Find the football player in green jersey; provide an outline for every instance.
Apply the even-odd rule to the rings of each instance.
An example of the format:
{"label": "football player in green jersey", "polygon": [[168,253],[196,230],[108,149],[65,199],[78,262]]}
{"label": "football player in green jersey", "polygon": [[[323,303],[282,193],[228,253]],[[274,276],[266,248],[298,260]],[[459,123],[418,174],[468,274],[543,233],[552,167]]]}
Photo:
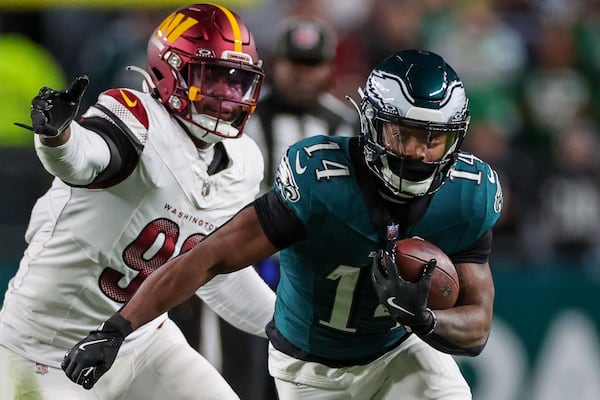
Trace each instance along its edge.
{"label": "football player in green jersey", "polygon": [[[232,272],[280,250],[281,272],[273,321],[266,327],[270,340],[269,368],[281,399],[471,399],[470,390],[451,355],[478,355],[489,338],[493,312],[494,288],[489,261],[493,229],[502,209],[502,193],[497,173],[485,162],[460,150],[468,129],[468,102],[462,81],[448,64],[437,54],[416,49],[396,52],[373,69],[360,93],[361,134],[355,138],[316,136],[292,144],[281,161],[273,190],[240,211],[235,217],[184,255],[175,258],[148,278],[133,298],[101,328],[79,342],[66,356],[62,367],[72,380],[89,388],[110,366],[125,335],[187,298],[199,287],[218,274]],[[392,240],[416,235],[436,244],[450,256],[460,277],[461,291],[457,305],[447,310],[429,310],[426,305],[429,278],[426,273],[423,282],[411,283],[389,276],[385,282],[372,280],[372,271],[379,266],[379,259]],[[380,304],[377,297],[394,297],[393,307]]]}

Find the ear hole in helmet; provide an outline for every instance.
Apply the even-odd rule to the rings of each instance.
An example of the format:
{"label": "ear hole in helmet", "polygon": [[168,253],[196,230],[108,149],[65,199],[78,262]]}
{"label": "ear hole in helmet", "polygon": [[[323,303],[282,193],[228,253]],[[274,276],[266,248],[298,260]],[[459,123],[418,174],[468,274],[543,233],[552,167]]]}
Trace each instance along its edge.
{"label": "ear hole in helmet", "polygon": [[152,68],[152,71],[153,73],[156,77],[158,81],[162,80],[163,78],[163,74],[156,68]]}

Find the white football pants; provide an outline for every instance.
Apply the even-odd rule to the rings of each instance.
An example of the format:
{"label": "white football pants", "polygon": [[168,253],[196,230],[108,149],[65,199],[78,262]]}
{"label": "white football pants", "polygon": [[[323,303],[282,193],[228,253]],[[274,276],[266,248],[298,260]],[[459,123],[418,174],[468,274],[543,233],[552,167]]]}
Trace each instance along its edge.
{"label": "white football pants", "polygon": [[141,400],[158,399],[181,400],[239,400],[239,398],[215,368],[201,355],[188,345],[185,338],[179,329],[171,320],[167,320],[147,341],[138,344],[137,348],[117,358],[110,370],[98,381],[92,390],[86,390],[70,381],[61,369],[37,365],[32,361],[22,357],[0,345],[0,391],[0,399],[18,400],[28,398],[39,400]]}
{"label": "white football pants", "polygon": [[429,346],[415,335],[411,335],[407,340],[395,349],[366,365],[337,368],[330,368],[318,363],[298,360],[276,350],[270,344],[269,349],[269,371],[274,378],[280,400],[398,400],[471,400],[470,389],[452,356],[438,351]]}

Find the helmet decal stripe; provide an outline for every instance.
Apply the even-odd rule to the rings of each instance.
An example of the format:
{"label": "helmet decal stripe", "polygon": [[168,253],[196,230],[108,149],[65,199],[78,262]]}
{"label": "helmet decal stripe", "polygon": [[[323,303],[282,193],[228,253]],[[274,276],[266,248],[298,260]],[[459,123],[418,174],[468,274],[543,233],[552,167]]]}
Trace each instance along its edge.
{"label": "helmet decal stripe", "polygon": [[173,42],[189,29],[199,22],[195,19],[190,17],[186,17],[184,14],[178,13],[174,13],[167,17],[162,23],[157,30],[156,37],[163,38],[169,42]]}
{"label": "helmet decal stripe", "polygon": [[214,6],[219,8],[225,14],[227,18],[230,23],[232,29],[234,40],[234,51],[239,52],[243,52],[242,41],[242,36],[240,27],[238,22],[236,18],[230,10],[217,4],[213,4]]}

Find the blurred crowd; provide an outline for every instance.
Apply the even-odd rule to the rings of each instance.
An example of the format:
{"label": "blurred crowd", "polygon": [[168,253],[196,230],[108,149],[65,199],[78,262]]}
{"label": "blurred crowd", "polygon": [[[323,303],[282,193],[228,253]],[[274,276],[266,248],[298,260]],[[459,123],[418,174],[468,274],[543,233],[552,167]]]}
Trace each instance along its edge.
{"label": "blurred crowd", "polygon": [[[328,91],[343,102],[346,94],[358,99],[357,88],[363,84],[369,70],[387,54],[403,48],[422,48],[438,52],[454,67],[464,82],[470,99],[471,125],[465,148],[493,165],[501,175],[505,197],[505,210],[495,232],[492,268],[573,268],[600,276],[600,74],[600,0],[262,0],[247,6],[231,4],[252,30],[265,63],[268,87],[271,68],[270,61],[275,45],[271,29],[279,20],[290,15],[316,16],[329,22],[337,35],[337,45],[333,61],[334,79]],[[41,86],[63,87],[78,75],[87,74],[91,81],[82,109],[92,104],[98,91],[117,86],[141,87],[139,77],[124,70],[123,65],[144,65],[147,38],[166,10],[162,9],[76,9],[52,8],[18,12],[0,10],[0,48],[2,52],[0,96],[0,179],[3,189],[0,211],[0,259],[18,259],[24,247],[23,234],[34,199],[48,188],[50,179],[33,154],[31,134],[11,125],[14,121],[28,123],[29,102]]]}

